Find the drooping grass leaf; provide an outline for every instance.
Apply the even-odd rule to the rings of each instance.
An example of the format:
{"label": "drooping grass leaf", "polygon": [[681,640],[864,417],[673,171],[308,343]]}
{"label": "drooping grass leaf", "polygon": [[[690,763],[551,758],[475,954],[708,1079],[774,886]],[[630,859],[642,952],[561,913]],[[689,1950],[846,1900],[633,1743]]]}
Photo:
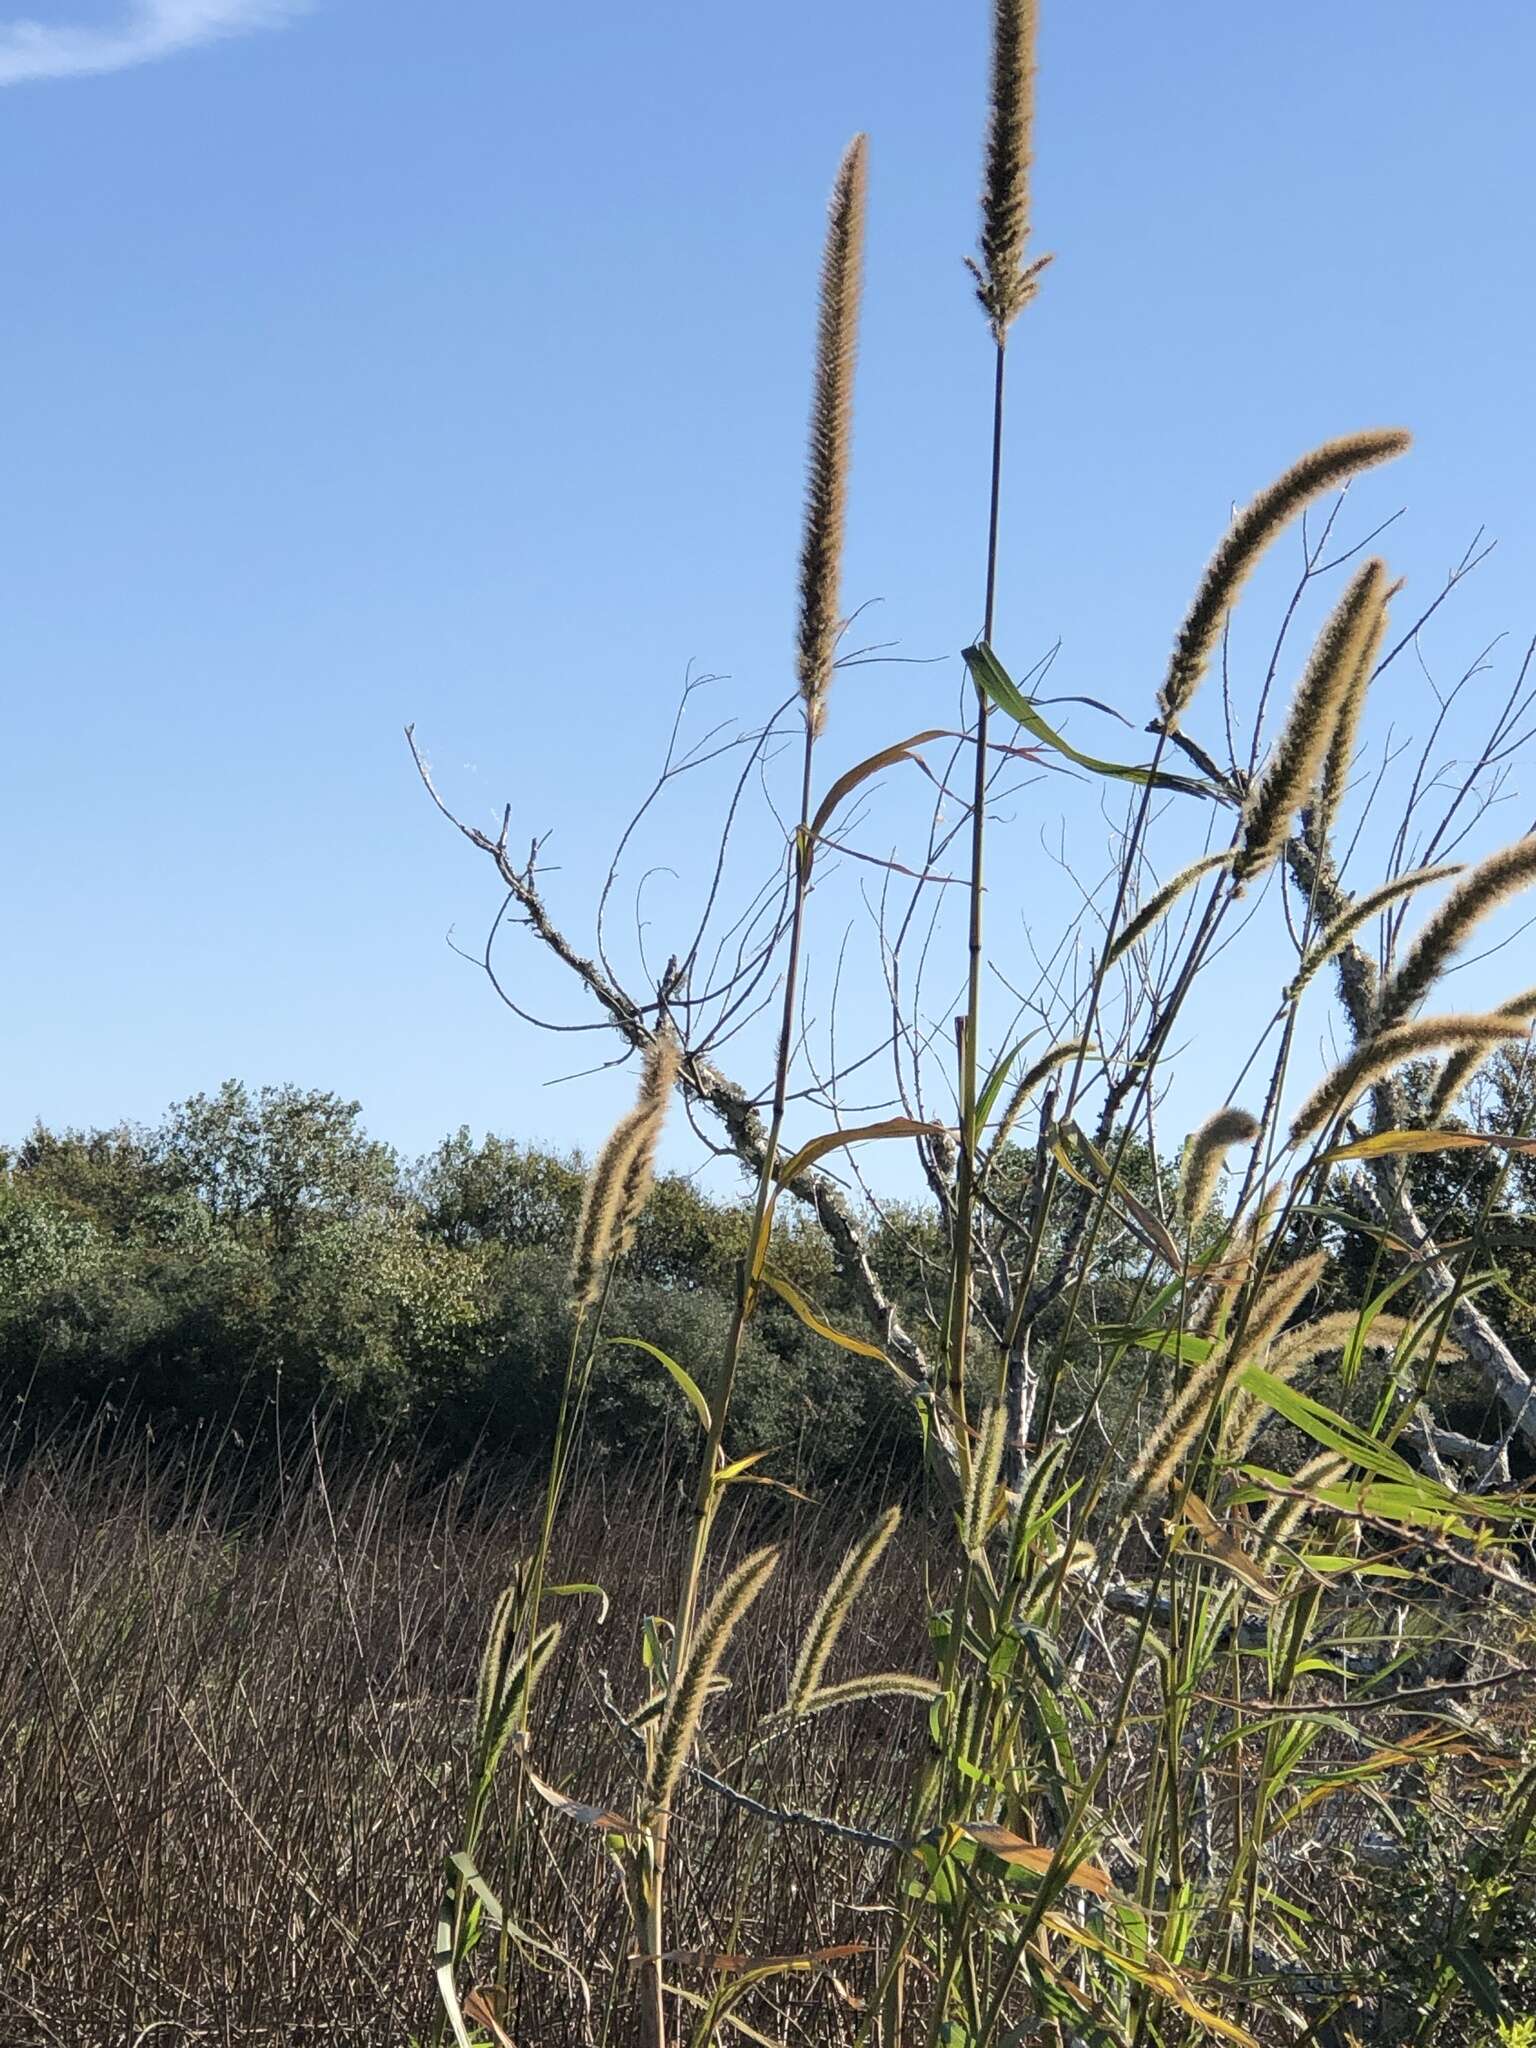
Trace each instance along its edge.
{"label": "drooping grass leaf", "polygon": [[1319,1167],[1354,1160],[1465,1150],[1503,1150],[1519,1155],[1536,1154],[1536,1138],[1514,1136],[1454,1129],[1402,1129],[1377,1133],[1331,1148],[1320,1156],[1316,1163]]}
{"label": "drooping grass leaf", "polygon": [[916,758],[916,749],[937,739],[955,737],[943,729],[929,729],[880,750],[846,771],[834,781],[815,812],[808,831],[813,841],[821,837],[843,799],[862,783],[885,768]]}
{"label": "drooping grass leaf", "polygon": [[762,1275],[764,1283],[786,1303],[805,1326],[824,1339],[845,1350],[883,1363],[906,1378],[878,1345],[837,1329],[816,1311],[802,1293],[786,1278],[765,1266]]}
{"label": "drooping grass leaf", "polygon": [[640,1337],[607,1337],[602,1341],[608,1345],[620,1345],[639,1349],[659,1362],[682,1391],[706,1432],[710,1430],[712,1423],[709,1405],[697,1383],[681,1365],[658,1347]]}
{"label": "drooping grass leaf", "polygon": [[1014,683],[992,649],[983,641],[963,649],[963,657],[973,678],[985,695],[1039,741],[1080,767],[1096,775],[1209,798],[1219,794],[1208,784],[1141,766],[1132,766],[1101,760],[1077,749],[1050,726],[1027,696]]}
{"label": "drooping grass leaf", "polygon": [[883,1139],[946,1135],[949,1128],[939,1123],[898,1116],[867,1125],[826,1133],[804,1145],[777,1169],[776,1178],[783,1185],[789,1185],[806,1169],[834,1150]]}

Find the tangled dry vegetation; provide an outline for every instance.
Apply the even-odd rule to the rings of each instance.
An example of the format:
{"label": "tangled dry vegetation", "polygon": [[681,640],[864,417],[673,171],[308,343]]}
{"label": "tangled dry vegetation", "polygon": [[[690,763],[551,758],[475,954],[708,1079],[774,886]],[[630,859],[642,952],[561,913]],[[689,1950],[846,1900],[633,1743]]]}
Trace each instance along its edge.
{"label": "tangled dry vegetation", "polygon": [[[497,1587],[515,1579],[538,1540],[537,1487],[507,1487],[505,1472],[437,1483],[386,1464],[331,1475],[309,1449],[242,1508],[225,1472],[174,1469],[159,1454],[76,1446],[34,1456],[0,1499],[0,1560],[12,1591],[0,1620],[0,1725],[6,1732],[0,1863],[0,2039],[17,2048],[98,2048],[158,2039],[227,2044],[426,2039],[433,2000],[424,1936],[440,1904],[442,1845],[456,1836],[477,1772],[468,1689]],[[912,1779],[934,1754],[925,1705],[894,1695],[787,1726],[748,1779],[739,1759],[783,1704],[790,1666],[834,1560],[879,1521],[873,1500],[810,1506],[783,1495],[737,1502],[716,1533],[731,1557],[774,1542],[780,1569],[731,1640],[730,1690],[719,1695],[678,1809],[685,1842],[669,1891],[679,1988],[697,1996],[738,1981],[709,1967],[717,1955],[828,1957],[761,1980],[736,2015],[766,2039],[845,2043],[858,2037],[871,1970],[890,1935],[885,1899],[919,1868],[892,1848],[910,1825]],[[1527,1713],[1521,1702],[1455,1692],[1329,1723],[1306,1754],[1279,1813],[1266,1876],[1306,1934],[1306,1967],[1260,1952],[1252,1982],[1272,2012],[1338,2005],[1390,2012],[1402,2039],[1444,1956],[1433,1944],[1463,1902],[1449,1887],[1479,1855],[1495,1859]],[[536,1695],[540,1774],[553,1785],[612,1795],[634,1778],[635,1748],[612,1701],[634,1663],[628,1620],[675,1593],[690,1520],[681,1474],[578,1483],[560,1531],[561,1568],[605,1581],[610,1620],[590,1595],[574,1611]],[[599,1960],[625,1951],[627,1914],[608,1848],[590,1827],[543,1808],[523,1817],[537,1848],[515,1853],[516,1785],[503,1779],[486,1814],[487,1867],[501,1884],[512,1855],[522,1938],[503,2011],[506,2032],[526,2043],[625,2039],[634,1966],[607,1976]],[[818,1681],[831,1689],[876,1666],[931,1669],[930,1609],[956,1586],[945,1518],[915,1500],[871,1573]],[[1475,1659],[1495,1614],[1474,1587],[1451,1627],[1445,1599],[1391,1585],[1354,1602],[1351,1656],[1370,1663],[1430,1640]],[[1142,1781],[1158,1738],[1142,1715],[1101,1788],[1099,1856],[1116,1891],[1134,1897]],[[1110,1621],[1052,1693],[1077,1739],[1092,1739],[1092,1705],[1123,1669],[1124,1646]],[[1524,1918],[1491,1887],[1475,1937],[1501,1976],[1518,1957]],[[1242,1781],[1214,1756],[1201,1774],[1192,1837],[1207,1844]],[[966,1875],[1002,1905],[1031,1881],[980,1853]],[[1413,1738],[1399,1760],[1379,1754],[1382,1724]],[[1045,1639],[1020,1634],[1018,1656],[1051,1658]],[[489,1984],[495,1937],[485,1933],[476,1975]]]}
{"label": "tangled dry vegetation", "polygon": [[[33,1456],[0,1501],[0,1554],[11,1590],[0,1626],[0,1724],[6,1731],[0,1898],[0,2038],[19,2047],[172,2039],[223,2044],[424,2039],[432,2021],[423,1935],[440,1902],[439,1856],[471,1801],[476,1769],[468,1688],[496,1587],[514,1581],[538,1538],[537,1488],[507,1490],[504,1472],[430,1486],[387,1465],[333,1476],[308,1452],[243,1509],[226,1473],[175,1470],[149,1455],[77,1447]],[[878,1522],[874,1502],[810,1506],[782,1496],[739,1504],[716,1533],[731,1556],[774,1541],[780,1569],[731,1642],[730,1678],[679,1806],[687,1843],[670,1894],[681,1988],[703,1994],[715,1955],[829,1955],[829,1961],[761,1981],[739,2015],[769,2039],[837,2042],[857,2037],[867,1971],[889,1930],[879,1899],[901,1872],[913,1777],[933,1753],[925,1709],[901,1696],[865,1701],[782,1730],[743,1799],[739,1758],[782,1705],[792,1660],[833,1559]],[[1302,1811],[1275,1835],[1268,1876],[1307,1929],[1305,1970],[1262,1955],[1257,1977],[1265,2004],[1390,2005],[1405,2031],[1411,1985],[1427,1991],[1443,1958],[1426,1940],[1459,1909],[1454,1859],[1498,1858],[1513,1762],[1529,1725],[1522,1702],[1453,1693],[1372,1710],[1413,1740],[1397,1760],[1379,1754],[1379,1729],[1335,1719],[1310,1748],[1287,1801]],[[612,1792],[633,1779],[635,1750],[612,1700],[633,1660],[626,1618],[674,1592],[690,1515],[678,1474],[578,1484],[560,1530],[562,1568],[605,1580],[611,1619],[590,1595],[564,1635],[537,1693],[541,1775],[554,1785]],[[623,2039],[630,1984],[594,1962],[625,1947],[625,1909],[604,1842],[577,1821],[536,1813],[537,1853],[515,1859],[520,1915],[541,1946],[517,1955],[503,2016],[516,2041],[596,2040],[615,1992],[609,2037]],[[871,1573],[818,1681],[825,1690],[879,1664],[926,1669],[931,1606],[955,1585],[945,1519],[915,1502]],[[1349,1654],[1363,1666],[1436,1644],[1469,1663],[1483,1651],[1497,1607],[1470,1583],[1453,1625],[1444,1598],[1392,1585],[1354,1603]],[[1134,1894],[1137,1813],[1156,1728],[1143,1721],[1103,1785],[1101,1855],[1111,1883]],[[1124,1655],[1110,1622],[1053,1695],[1081,1740]],[[518,1814],[515,1787],[502,1783],[485,1818],[497,1882]],[[1518,1958],[1519,1915],[1501,1931],[1494,1885],[1478,1935],[1497,1971]],[[1198,1781],[1205,1799],[1230,1803],[1240,1781],[1213,1757]],[[1050,1657],[1044,1638],[1020,1635],[1018,1657]],[[1222,1824],[1205,1804],[1191,1815],[1197,1838]],[[1008,1865],[973,1865],[1006,1895]]]}

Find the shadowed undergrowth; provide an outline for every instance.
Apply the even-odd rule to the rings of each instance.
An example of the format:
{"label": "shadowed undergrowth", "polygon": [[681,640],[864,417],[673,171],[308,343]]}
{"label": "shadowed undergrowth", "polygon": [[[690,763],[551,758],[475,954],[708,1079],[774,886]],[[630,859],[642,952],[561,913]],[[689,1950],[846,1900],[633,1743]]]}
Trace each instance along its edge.
{"label": "shadowed undergrowth", "polygon": [[[83,1448],[38,1456],[7,1481],[0,1503],[0,1730],[0,2040],[10,2043],[401,2041],[430,2029],[433,1998],[424,1939],[472,1774],[470,1684],[493,1603],[536,1541],[541,1493],[469,1476],[426,1489],[401,1467],[381,1464],[328,1478],[316,1457],[292,1458],[268,1492],[239,1506],[207,1474]],[[870,1526],[868,1502],[754,1499],[722,1517],[716,1538],[731,1559],[768,1540],[782,1546],[778,1574],[733,1636],[729,1690],[712,1703],[705,1743],[674,1804],[688,1852],[673,1863],[669,1907],[682,1980],[708,1989],[708,1956],[799,1955],[856,1945],[818,1970],[765,1981],[739,2015],[770,2039],[831,2043],[855,2038],[885,1915],[864,1910],[901,1859],[878,1839],[904,1836],[911,1778],[931,1749],[925,1701],[896,1697],[819,1715],[779,1739],[753,1790],[776,1817],[721,1796],[700,1772],[740,1774],[739,1754],[783,1701],[794,1652],[834,1560]],[[577,1476],[555,1559],[562,1578],[599,1581],[612,1607],[583,1595],[539,1684],[537,1771],[574,1797],[609,1805],[635,1777],[636,1758],[607,1699],[633,1693],[640,1657],[633,1620],[673,1594],[690,1521],[685,1469],[644,1477]],[[519,2043],[629,2038],[635,1971],[599,1962],[625,1952],[625,1899],[602,1843],[559,1811],[526,1811],[517,1895],[527,1934],[503,2018]],[[1367,1768],[1357,1788],[1335,1791],[1270,1875],[1309,1923],[1311,1985],[1374,2003],[1393,1977],[1403,1878],[1358,1858],[1383,1831],[1381,1780]],[[819,1683],[875,1668],[923,1669],[933,1654],[925,1615],[955,1594],[956,1569],[944,1519],[915,1506],[875,1565]],[[1389,1796],[1394,1821],[1425,1832],[1410,1898],[1430,1915],[1446,1903],[1429,1833],[1476,1844],[1500,1814],[1527,1710],[1490,1705],[1463,1753],[1404,1774]],[[1307,1762],[1321,1773],[1369,1762],[1389,1728],[1399,1741],[1425,1723],[1412,1703],[1331,1727]],[[1357,1613],[1362,1659],[1414,1627],[1394,1589]],[[1129,1817],[1144,1794],[1149,1745],[1129,1742],[1104,1807]],[[1124,1651],[1112,1642],[1092,1649],[1074,1683],[1095,1694],[1111,1689]],[[494,1786],[486,1839],[505,1840],[519,1794],[511,1773]],[[1116,1885],[1134,1875],[1112,1821],[1099,1850]]]}
{"label": "shadowed undergrowth", "polygon": [[[328,1485],[318,1461],[292,1464],[263,1503],[238,1509],[196,1475],[171,1476],[144,1458],[36,1457],[0,1497],[0,1569],[11,1592],[0,1612],[0,2041],[116,2044],[148,2037],[213,2041],[399,2040],[425,2029],[433,2002],[425,1939],[470,1773],[470,1681],[493,1600],[534,1541],[538,1491],[497,1498],[468,1477],[424,1493],[408,1472],[382,1465]],[[844,1936],[859,1850],[790,1827],[761,1851],[751,1817],[701,1790],[688,1801],[705,1834],[678,1901],[689,1939],[702,1948],[730,1938],[713,1901],[734,1896],[749,1859],[756,1939],[796,1948]],[[664,1583],[688,1521],[685,1497],[658,1472],[651,1482],[582,1480],[560,1537],[561,1570],[601,1581],[617,1612],[640,1612]],[[622,1736],[595,1711],[609,1666],[627,1684],[636,1646],[619,1625],[598,1626],[596,1601],[566,1636],[541,1685],[541,1708],[569,1737],[541,1741],[541,1769],[601,1794],[631,1771]],[[792,1610],[812,1596],[824,1549],[846,1540],[849,1508],[757,1508],[732,1545],[772,1532],[787,1545],[780,1579],[738,1641],[724,1743],[782,1690]],[[875,1706],[783,1751],[783,1788],[790,1801],[830,1799],[887,1829],[899,1822],[891,1764],[912,1738],[912,1713]],[[562,1840],[555,1817],[531,1909],[553,1944],[581,1956],[622,1909],[595,1846]],[[917,1530],[884,1563],[853,1646],[918,1657],[924,1648],[920,1581],[928,1548]],[[587,1999],[575,1976],[555,1963],[523,1972],[514,2033],[525,2039],[581,2038]]]}

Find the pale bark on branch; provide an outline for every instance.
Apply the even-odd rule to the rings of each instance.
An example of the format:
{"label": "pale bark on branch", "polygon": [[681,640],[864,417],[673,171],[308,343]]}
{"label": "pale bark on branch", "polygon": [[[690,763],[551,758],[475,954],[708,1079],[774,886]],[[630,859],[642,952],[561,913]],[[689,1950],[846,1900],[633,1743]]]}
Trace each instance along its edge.
{"label": "pale bark on branch", "polygon": [[[934,1393],[936,1384],[925,1350],[909,1330],[874,1266],[865,1229],[842,1187],[827,1174],[808,1168],[786,1184],[787,1191],[815,1214],[845,1277],[850,1280],[908,1397],[927,1407],[929,1424],[951,1471],[960,1469],[952,1427]],[[581,953],[552,919],[530,866],[520,869],[509,852],[506,823],[496,838],[461,820],[441,799],[409,727],[406,732],[418,773],[435,806],[477,850],[489,858],[531,932],[582,984],[623,1040],[641,1052],[652,1042],[654,1018],[666,1011],[667,990],[661,989],[653,1006],[641,1006],[597,962]],[[687,1092],[718,1123],[728,1147],[751,1178],[760,1175],[768,1133],[761,1114],[745,1090],[709,1058],[685,1049],[680,1077]]]}
{"label": "pale bark on branch", "polygon": [[[1536,1447],[1536,1384],[1476,1302],[1460,1295],[1451,1311],[1451,1330],[1508,1419],[1509,1429]],[[1386,1157],[1373,1163],[1354,1183],[1364,1205],[1413,1248],[1415,1288],[1428,1307],[1458,1294],[1456,1279],[1414,1205],[1397,1161]],[[1326,846],[1317,846],[1305,822],[1287,845],[1287,865],[1293,883],[1319,925],[1327,927],[1348,908],[1349,901]],[[1356,939],[1349,939],[1334,958],[1341,1000],[1357,1044],[1372,1028],[1379,977],[1377,966]]]}
{"label": "pale bark on branch", "polygon": [[[788,1183],[788,1192],[815,1214],[842,1272],[854,1288],[906,1395],[924,1408],[943,1465],[953,1474],[963,1463],[933,1366],[875,1269],[866,1227],[842,1186],[828,1174],[810,1168]],[[475,848],[491,860],[522,920],[543,946],[575,977],[629,1046],[643,1051],[669,1006],[665,985],[645,1004],[628,994],[598,960],[583,954],[554,921],[538,887],[533,861],[520,868],[508,850],[506,821],[495,838],[458,818],[443,802],[408,728],[413,758],[432,802]],[[1536,1384],[1477,1304],[1462,1296],[1450,1311],[1452,1332],[1507,1416],[1509,1431],[1536,1446]],[[1456,1295],[1455,1277],[1409,1197],[1396,1161],[1382,1159],[1367,1168],[1356,1183],[1364,1203],[1414,1249],[1414,1285],[1429,1306]],[[754,1100],[712,1058],[687,1050],[682,1067],[683,1085],[691,1099],[716,1121],[728,1150],[752,1178],[761,1173],[767,1130]],[[1326,846],[1316,845],[1305,820],[1288,844],[1286,862],[1293,884],[1320,925],[1330,925],[1350,903]],[[1334,960],[1341,999],[1356,1041],[1371,1030],[1380,971],[1356,939],[1342,945]]]}

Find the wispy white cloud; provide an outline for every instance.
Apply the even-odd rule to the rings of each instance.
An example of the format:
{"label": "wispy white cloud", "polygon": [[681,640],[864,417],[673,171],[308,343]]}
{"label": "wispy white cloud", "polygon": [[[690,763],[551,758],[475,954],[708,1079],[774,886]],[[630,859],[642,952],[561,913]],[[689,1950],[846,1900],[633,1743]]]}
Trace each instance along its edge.
{"label": "wispy white cloud", "polygon": [[121,21],[100,25],[78,26],[45,24],[26,18],[0,23],[0,86],[29,81],[107,73],[177,54],[218,39],[280,25],[300,11],[307,0],[125,0]]}

